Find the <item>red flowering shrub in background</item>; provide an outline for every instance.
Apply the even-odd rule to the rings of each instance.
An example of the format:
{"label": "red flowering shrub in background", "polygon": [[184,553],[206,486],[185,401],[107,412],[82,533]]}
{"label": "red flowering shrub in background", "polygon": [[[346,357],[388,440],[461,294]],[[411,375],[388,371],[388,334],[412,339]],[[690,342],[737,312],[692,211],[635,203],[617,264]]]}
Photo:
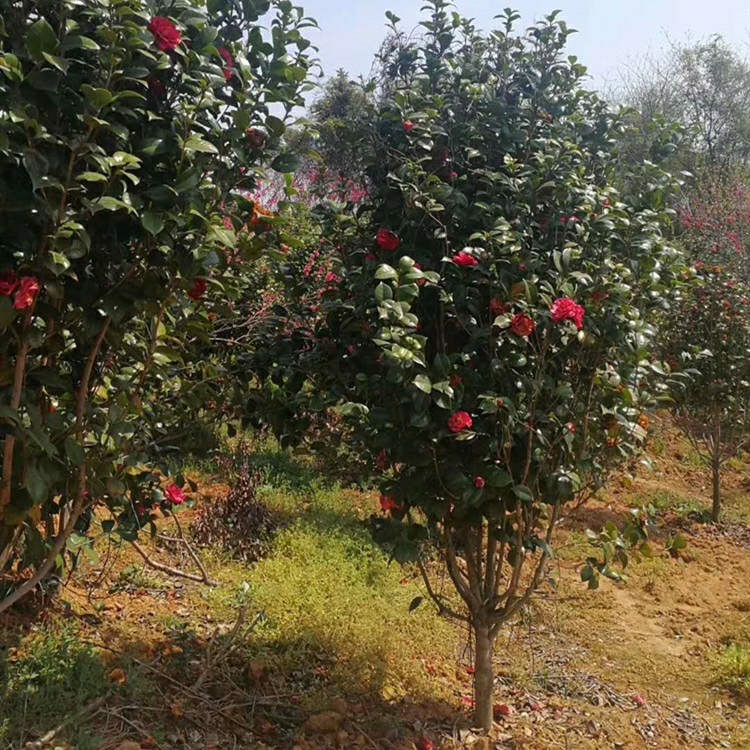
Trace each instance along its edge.
{"label": "red flowering shrub in background", "polygon": [[715,265],[719,264],[745,283],[750,285],[750,188],[746,180],[738,176],[729,176],[709,173],[684,194],[682,204],[678,211],[681,228],[680,237],[692,260]]}
{"label": "red flowering shrub in background", "polygon": [[712,475],[712,521],[719,522],[721,514],[721,473],[723,464],[745,444],[750,426],[750,287],[721,265],[699,261],[695,262],[695,283],[685,288],[679,309],[665,319],[660,326],[661,345],[666,362],[678,377],[682,376],[681,385],[674,393],[677,422],[691,441]]}

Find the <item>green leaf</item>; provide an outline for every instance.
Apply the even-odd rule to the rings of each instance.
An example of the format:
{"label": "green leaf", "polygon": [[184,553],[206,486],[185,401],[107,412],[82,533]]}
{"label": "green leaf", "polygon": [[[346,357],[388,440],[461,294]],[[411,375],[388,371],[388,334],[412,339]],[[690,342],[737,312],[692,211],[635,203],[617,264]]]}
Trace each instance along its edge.
{"label": "green leaf", "polygon": [[395,269],[390,266],[386,264],[381,264],[377,269],[375,273],[375,279],[380,280],[385,280],[396,279],[398,275]]}
{"label": "green leaf", "polygon": [[517,485],[513,487],[513,494],[523,502],[533,502],[533,494],[530,488],[524,485]]}
{"label": "green leaf", "polygon": [[513,484],[513,478],[508,472],[498,467],[492,467],[486,474],[486,480],[490,487],[501,488]]}
{"label": "green leaf", "polygon": [[342,415],[347,417],[358,416],[360,417],[365,416],[369,413],[369,409],[364,405],[359,403],[347,402],[340,407],[340,411]]}
{"label": "green leaf", "polygon": [[58,38],[53,28],[44,18],[40,18],[29,27],[26,38],[26,45],[29,52],[36,60],[42,60],[44,53],[54,53],[58,45]]}
{"label": "green leaf", "polygon": [[229,248],[234,248],[236,245],[236,237],[234,231],[223,226],[212,225],[210,231],[209,236],[223,245]]}
{"label": "green leaf", "polygon": [[49,256],[52,262],[53,267],[50,269],[57,275],[59,275],[65,271],[70,267],[70,260],[64,255],[55,251],[51,251]]}
{"label": "green leaf", "polygon": [[420,596],[416,596],[411,602],[409,606],[409,613],[414,612],[422,603],[424,599]]}
{"label": "green leaf", "polygon": [[46,475],[42,470],[42,466],[39,461],[33,461],[28,463],[26,470],[26,474],[24,486],[35,503],[41,503],[47,500],[50,489],[50,484]]}
{"label": "green leaf", "polygon": [[58,56],[52,55],[44,51],[42,54],[45,60],[56,68],[63,73],[67,72],[69,64],[64,58]]}
{"label": "green leaf", "polygon": [[141,221],[143,226],[147,231],[153,235],[159,234],[164,229],[164,223],[161,214],[155,212],[147,211],[142,214]]}
{"label": "green leaf", "polygon": [[286,130],[286,126],[284,122],[279,118],[272,115],[269,115],[266,119],[265,123],[268,130],[278,137],[284,134]]}
{"label": "green leaf", "polygon": [[382,304],[386,300],[393,300],[393,293],[391,287],[385,283],[381,282],[377,286],[374,293],[375,299],[378,303],[378,304]]}
{"label": "green leaf", "polygon": [[535,540],[535,545],[544,552],[545,555],[550,559],[554,559],[555,557],[554,551],[545,539],[539,538]]}
{"label": "green leaf", "polygon": [[84,36],[71,35],[73,36],[66,36],[62,46],[63,49],[78,49],[99,50],[100,46],[93,40]]}
{"label": "green leaf", "polygon": [[432,384],[430,379],[427,375],[421,374],[416,376],[413,382],[421,391],[428,394],[432,392]]}
{"label": "green leaf", "polygon": [[74,465],[79,466],[83,465],[85,458],[85,453],[83,448],[73,437],[67,437],[64,444],[66,454],[68,458]]}
{"label": "green leaf", "polygon": [[670,540],[669,549],[671,550],[678,551],[687,548],[687,542],[684,536],[678,533],[674,538]]}
{"label": "green leaf", "polygon": [[93,106],[97,111],[100,110],[111,102],[113,98],[112,94],[108,89],[102,88],[96,88],[86,84],[82,84],[81,90],[86,98]]}
{"label": "green leaf", "polygon": [[24,150],[23,163],[25,168],[32,182],[32,186],[35,191],[45,187],[49,184],[48,179],[49,164],[46,158],[37,151],[30,149]]}
{"label": "green leaf", "polygon": [[204,139],[199,135],[193,133],[184,144],[184,150],[188,153],[192,153],[197,152],[215,154],[219,153],[216,147],[212,144]]}
{"label": "green leaf", "polygon": [[299,156],[295,154],[286,152],[278,155],[273,161],[271,165],[271,168],[280,173],[291,173],[298,169],[300,163]]}
{"label": "green leaf", "polygon": [[77,176],[78,181],[99,182],[106,182],[108,178],[106,175],[100,173],[90,172],[84,172]]}
{"label": "green leaf", "polygon": [[125,208],[130,208],[124,202],[110,196],[104,196],[94,201],[93,204],[96,207],[104,210],[115,211]]}

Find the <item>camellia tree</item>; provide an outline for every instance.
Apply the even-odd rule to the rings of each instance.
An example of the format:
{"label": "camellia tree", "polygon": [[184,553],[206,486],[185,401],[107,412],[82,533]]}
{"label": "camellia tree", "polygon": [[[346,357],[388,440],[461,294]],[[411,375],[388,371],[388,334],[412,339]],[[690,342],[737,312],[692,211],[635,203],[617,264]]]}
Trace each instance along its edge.
{"label": "camellia tree", "polygon": [[[279,146],[289,112],[301,104],[311,60],[303,29],[313,23],[287,0],[210,0],[207,5],[178,0],[165,6],[133,0],[44,0],[40,3],[0,0],[0,307],[0,426],[2,430],[0,497],[0,572],[11,579],[0,612],[30,591],[70,553],[89,547],[91,535],[115,533],[132,542],[160,506],[165,512],[186,499],[181,479],[167,480],[156,447],[168,420],[184,419],[200,407],[202,389],[219,374],[200,358],[200,341],[208,341],[212,317],[228,316],[244,278],[243,264],[261,254],[266,244],[249,199],[264,165],[288,173],[295,163]],[[268,31],[258,24],[267,13]]]}
{"label": "camellia tree", "polygon": [[[661,384],[660,367],[650,364],[651,314],[666,308],[678,277],[679,254],[664,243],[659,226],[669,217],[664,205],[674,181],[652,165],[643,165],[639,191],[629,203],[611,186],[621,122],[596,95],[581,88],[586,69],[565,54],[568,28],[553,15],[520,35],[512,30],[518,15],[507,11],[498,30],[485,35],[450,10],[445,0],[431,0],[421,41],[398,36],[395,16],[390,77],[370,136],[369,201],[338,214],[337,267],[331,288],[322,296],[317,326],[296,330],[280,343],[267,373],[287,406],[295,397],[315,410],[339,404],[364,452],[381,469],[383,514],[374,519],[376,537],[390,546],[396,559],[417,561],[440,611],[470,623],[476,639],[475,706],[477,724],[488,729],[493,721],[493,647],[500,627],[517,613],[546,578],[554,529],[569,504],[600,487],[610,470],[635,455],[644,437],[644,410],[653,403],[652,384]],[[626,541],[614,535],[603,545],[604,561],[590,558],[581,575],[594,588],[601,574],[618,577],[612,566],[623,559]],[[460,600],[432,585],[430,553],[434,548],[446,567]]]}
{"label": "camellia tree", "polygon": [[669,315],[659,328],[664,358],[677,376],[684,376],[683,387],[675,389],[675,413],[678,424],[710,471],[712,482],[712,522],[719,523],[721,516],[721,475],[723,464],[746,444],[750,423],[750,289],[724,267],[698,260],[695,264],[696,274],[695,283],[685,290],[677,315]]}

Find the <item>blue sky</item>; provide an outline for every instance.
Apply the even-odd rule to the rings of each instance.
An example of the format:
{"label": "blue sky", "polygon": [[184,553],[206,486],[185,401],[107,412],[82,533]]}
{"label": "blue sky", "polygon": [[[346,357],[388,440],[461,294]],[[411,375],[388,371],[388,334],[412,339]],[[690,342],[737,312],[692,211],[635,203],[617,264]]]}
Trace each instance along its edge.
{"label": "blue sky", "polygon": [[[481,28],[491,28],[493,17],[508,5],[522,12],[524,26],[560,7],[564,20],[579,32],[571,39],[570,48],[589,69],[596,86],[600,86],[623,65],[643,53],[656,52],[667,45],[667,38],[677,41],[702,38],[715,33],[721,34],[750,56],[750,0],[565,0],[457,0],[457,8],[463,15],[475,18]],[[296,0],[320,23],[321,31],[308,34],[320,49],[320,59],[326,74],[331,75],[341,66],[355,76],[369,71],[372,59],[385,33],[385,10],[391,10],[401,18],[404,29],[414,28],[420,16],[421,0]]]}

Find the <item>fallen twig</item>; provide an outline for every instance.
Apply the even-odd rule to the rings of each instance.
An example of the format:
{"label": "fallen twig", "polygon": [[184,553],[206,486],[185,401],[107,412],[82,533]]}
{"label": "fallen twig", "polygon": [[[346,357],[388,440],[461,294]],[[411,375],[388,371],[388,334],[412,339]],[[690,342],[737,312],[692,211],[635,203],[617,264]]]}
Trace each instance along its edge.
{"label": "fallen twig", "polygon": [[173,512],[173,518],[180,537],[183,541],[188,553],[200,571],[202,576],[207,585],[219,585],[219,583],[211,580],[202,562],[187,538],[184,533],[181,525],[176,514]]}
{"label": "fallen twig", "polygon": [[48,732],[36,741],[27,742],[24,746],[25,750],[40,750],[46,745],[50,744],[65,728],[71,724],[80,722],[83,718],[95,713],[101,708],[109,697],[109,693],[93,701],[76,714],[72,714],[56,727]]}
{"label": "fallen twig", "polygon": [[132,540],[131,544],[133,547],[150,567],[173,576],[183,578],[205,584],[211,586],[219,586],[220,582],[209,579],[204,568],[202,568],[202,574],[199,575],[191,573],[166,565],[155,560],[143,549],[138,542]]}

